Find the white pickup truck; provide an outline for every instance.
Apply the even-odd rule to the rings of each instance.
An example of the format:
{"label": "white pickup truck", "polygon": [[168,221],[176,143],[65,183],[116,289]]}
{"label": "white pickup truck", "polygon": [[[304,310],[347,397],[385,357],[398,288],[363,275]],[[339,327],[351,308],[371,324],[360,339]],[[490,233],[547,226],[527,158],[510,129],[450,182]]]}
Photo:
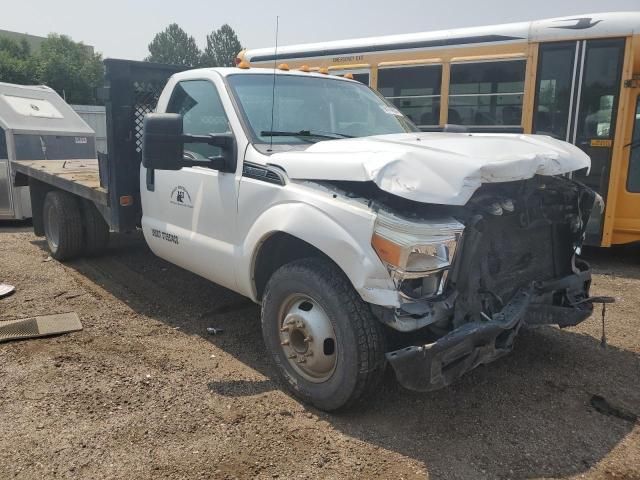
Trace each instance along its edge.
{"label": "white pickup truck", "polygon": [[[104,198],[56,172],[47,173],[47,160],[16,162],[17,181],[31,185],[35,233],[45,234],[54,258],[64,259],[103,249],[106,230],[127,230],[123,215],[137,220],[152,251],[160,257],[261,303],[264,341],[283,382],[297,397],[327,411],[348,407],[373,391],[388,364],[401,384],[410,389],[426,391],[444,387],[466,372],[510,352],[520,327],[539,324],[576,325],[591,314],[589,265],[578,258],[586,222],[598,196],[565,174],[589,167],[590,159],[577,147],[545,136],[440,132],[423,133],[375,91],[353,80],[314,73],[258,69],[218,68],[187,71],[171,75],[159,98],[155,114],[145,115],[142,154],[125,159],[139,187],[124,193],[118,183],[126,162],[108,153],[109,184],[101,186]],[[127,136],[126,128],[115,126],[110,134]]]}

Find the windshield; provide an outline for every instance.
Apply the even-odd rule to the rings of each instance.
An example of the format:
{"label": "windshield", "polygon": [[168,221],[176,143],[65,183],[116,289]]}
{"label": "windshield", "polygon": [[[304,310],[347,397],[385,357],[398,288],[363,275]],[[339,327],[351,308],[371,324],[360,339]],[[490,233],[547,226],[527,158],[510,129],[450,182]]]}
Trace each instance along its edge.
{"label": "windshield", "polygon": [[325,78],[284,75],[276,75],[272,122],[272,101],[274,89],[274,76],[262,74],[229,75],[228,81],[257,143],[291,144],[310,143],[333,138],[344,138],[419,131],[414,125],[395,108],[363,84],[345,81],[329,77]]}

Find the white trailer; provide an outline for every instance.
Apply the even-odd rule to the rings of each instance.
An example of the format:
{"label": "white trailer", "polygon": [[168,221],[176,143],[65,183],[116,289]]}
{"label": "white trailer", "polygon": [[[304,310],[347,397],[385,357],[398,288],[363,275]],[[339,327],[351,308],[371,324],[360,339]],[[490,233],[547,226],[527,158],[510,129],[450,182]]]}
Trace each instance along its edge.
{"label": "white trailer", "polygon": [[25,86],[0,83],[0,220],[30,218],[32,214],[28,186],[14,186],[12,181],[13,175],[11,160],[47,160],[96,159],[95,133],[65,101],[51,88],[44,86]]}

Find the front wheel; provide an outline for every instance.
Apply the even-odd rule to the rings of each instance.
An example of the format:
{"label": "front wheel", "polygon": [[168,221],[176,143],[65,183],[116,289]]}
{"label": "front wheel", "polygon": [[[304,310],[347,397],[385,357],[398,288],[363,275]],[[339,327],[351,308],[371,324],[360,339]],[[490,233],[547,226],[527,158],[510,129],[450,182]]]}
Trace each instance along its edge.
{"label": "front wheel", "polygon": [[284,265],[273,274],[267,285],[262,304],[262,327],[265,343],[285,384],[294,395],[322,410],[331,411],[351,406],[373,389],[380,381],[384,368],[384,335],[380,324],[372,315],[368,306],[364,303],[343,273],[327,259],[307,258]]}

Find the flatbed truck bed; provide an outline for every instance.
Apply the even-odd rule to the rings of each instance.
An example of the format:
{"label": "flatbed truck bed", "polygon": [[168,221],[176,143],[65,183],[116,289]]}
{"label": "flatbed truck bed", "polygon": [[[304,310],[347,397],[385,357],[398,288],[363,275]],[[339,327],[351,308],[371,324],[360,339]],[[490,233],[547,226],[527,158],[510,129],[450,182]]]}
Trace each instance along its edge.
{"label": "flatbed truck bed", "polygon": [[98,159],[79,159],[77,160],[33,160],[12,161],[13,169],[19,173],[62,190],[67,191],[105,207],[108,205],[108,190],[100,185]]}

